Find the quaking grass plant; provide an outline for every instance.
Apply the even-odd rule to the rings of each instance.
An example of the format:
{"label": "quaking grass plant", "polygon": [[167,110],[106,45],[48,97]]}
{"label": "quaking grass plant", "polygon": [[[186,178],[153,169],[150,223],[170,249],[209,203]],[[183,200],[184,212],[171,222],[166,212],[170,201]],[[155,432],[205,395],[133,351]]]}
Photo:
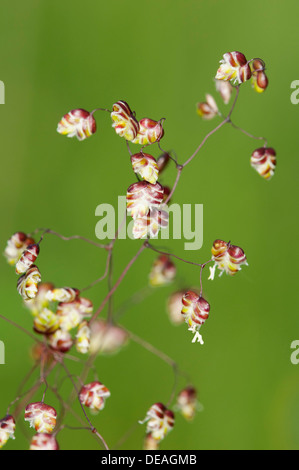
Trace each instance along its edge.
{"label": "quaking grass plant", "polygon": [[[130,158],[130,165],[137,178],[127,190],[127,210],[123,222],[129,217],[133,222],[133,236],[136,241],[136,253],[123,270],[117,281],[113,283],[113,254],[121,226],[107,245],[77,235],[67,237],[51,229],[35,229],[32,233],[16,232],[8,241],[4,254],[9,264],[14,267],[18,277],[17,290],[32,316],[33,332],[26,330],[0,314],[1,319],[12,324],[31,337],[34,343],[33,349],[34,365],[22,382],[18,395],[8,406],[4,418],[0,420],[0,447],[4,446],[10,437],[14,439],[15,427],[21,413],[35,432],[30,444],[30,450],[59,450],[59,435],[67,426],[67,415],[71,414],[78,420],[78,430],[87,430],[98,437],[99,448],[110,449],[102,429],[98,430],[94,423],[93,415],[101,412],[110,396],[109,383],[102,384],[97,372],[97,358],[99,354],[120,351],[128,341],[133,341],[157,356],[173,369],[174,383],[167,403],[156,402],[144,413],[145,417],[139,424],[146,424],[144,449],[158,449],[160,443],[175,426],[174,411],[179,412],[188,420],[192,420],[197,410],[201,409],[197,392],[188,374],[180,369],[179,365],[163,351],[159,350],[121,325],[113,309],[112,300],[119,286],[129,274],[130,268],[146,250],[152,251],[155,257],[149,279],[152,287],[170,284],[176,276],[176,264],[182,262],[194,265],[199,269],[199,288],[173,292],[168,301],[169,320],[174,324],[186,323],[193,336],[192,342],[204,343],[199,331],[209,316],[210,306],[203,296],[203,271],[206,266],[210,267],[209,279],[214,280],[216,270],[234,277],[247,262],[243,249],[230,241],[214,240],[210,259],[201,263],[182,258],[173,253],[160,250],[152,240],[162,230],[168,226],[167,206],[173,196],[187,165],[191,164],[208,139],[222,127],[229,125],[253,139],[262,141],[264,145],[251,152],[251,165],[264,179],[269,180],[274,174],[276,163],[276,152],[268,146],[266,138],[254,136],[232,122],[232,115],[237,103],[241,86],[250,79],[255,92],[263,93],[268,85],[264,61],[258,58],[249,60],[240,52],[224,53],[215,78],[216,87],[225,105],[229,105],[233,94],[233,101],[226,115],[221,113],[212,95],[206,95],[206,101],[197,105],[198,115],[205,120],[220,118],[220,122],[202,140],[192,155],[180,163],[175,153],[163,150],[161,144],[164,134],[164,118],[157,121],[147,118],[138,120],[128,104],[121,100],[113,104],[112,109],[97,108],[91,112],[81,109],[75,109],[64,115],[58,125],[58,133],[83,141],[96,133],[97,124],[94,116],[96,112],[103,111],[110,114],[113,128],[118,136],[124,139]],[[106,252],[107,258],[101,277],[85,288],[57,287],[51,282],[44,282],[36,264],[48,236],[55,236],[63,241],[80,240]],[[108,280],[108,293],[95,310],[92,303],[85,295],[86,291],[104,280]],[[171,188],[160,184],[159,177],[169,164],[175,165],[177,173]],[[82,374],[76,377],[69,368],[68,361],[77,360],[70,352],[75,349],[82,357]],[[54,407],[45,402],[49,389],[62,405],[59,415]],[[61,387],[66,379],[72,383],[73,393],[69,398],[61,396]],[[162,153],[158,159],[144,151],[155,144]],[[77,414],[72,407],[75,399],[79,401],[83,415]],[[185,387],[179,391],[177,385],[179,375],[185,382]],[[37,377],[29,390],[24,391],[28,382],[37,373]],[[32,403],[29,398],[40,392],[40,401]],[[131,144],[139,146],[138,153],[133,153]],[[132,303],[141,301],[142,295],[131,299]],[[92,382],[86,381],[89,375],[93,376]],[[103,314],[107,306],[107,315]]]}

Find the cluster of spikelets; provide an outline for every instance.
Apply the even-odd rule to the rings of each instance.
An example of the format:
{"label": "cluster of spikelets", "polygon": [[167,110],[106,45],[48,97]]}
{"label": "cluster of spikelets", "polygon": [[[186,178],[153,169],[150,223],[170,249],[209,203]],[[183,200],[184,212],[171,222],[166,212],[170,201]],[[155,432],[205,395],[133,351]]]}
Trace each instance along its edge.
{"label": "cluster of spikelets", "polygon": [[[35,332],[44,336],[49,347],[56,351],[65,353],[70,350],[74,343],[79,353],[88,353],[90,344],[90,329],[88,325],[87,318],[91,315],[93,308],[92,302],[88,299],[81,297],[78,289],[68,287],[56,288],[50,283],[41,283],[41,274],[35,263],[40,251],[40,245],[32,239],[22,232],[16,232],[8,241],[4,254],[11,265],[15,265],[16,274],[20,275],[17,285],[17,289],[23,300],[25,305],[30,311],[33,317],[33,327]],[[70,334],[77,328],[75,338]]]}
{"label": "cluster of spikelets", "polygon": [[[240,270],[242,265],[248,265],[244,251],[239,247],[226,242],[222,240],[215,240],[215,241],[212,247],[212,259],[214,262],[214,266],[210,270],[211,273],[209,279],[213,281],[216,267],[220,272],[219,276],[221,276],[224,272],[232,277]],[[181,313],[191,332],[193,333],[198,332],[201,327],[209,317],[210,309],[210,305],[202,296],[202,295],[190,290],[183,294],[181,299],[182,305]],[[175,313],[171,312],[171,317],[175,317]]]}
{"label": "cluster of spikelets", "polygon": [[[252,59],[248,61],[242,53],[236,51],[224,54],[217,72],[215,79],[216,89],[219,93],[224,103],[229,104],[234,86],[238,86],[250,79],[254,90],[259,93],[263,93],[268,86],[268,79],[265,70],[265,63],[260,59]],[[253,151],[250,160],[251,165],[264,179],[268,180],[274,175],[276,164],[276,154],[273,148],[262,147]],[[222,116],[215,100],[212,95],[206,93],[206,101],[197,104],[197,114],[205,120],[210,120],[217,116]]]}
{"label": "cluster of spikelets", "polygon": [[[113,104],[113,108],[110,112],[112,121],[112,126],[119,136],[130,142],[144,146],[160,141],[164,134],[163,125],[162,127],[163,120],[157,121],[148,118],[144,118],[139,121],[136,120],[134,111],[133,113],[128,104],[121,100]],[[92,135],[96,132],[97,128],[96,122],[94,116],[96,110],[89,112],[83,109],[74,109],[63,116],[58,125],[57,131],[61,134],[70,137],[77,137],[80,141],[84,140]]]}
{"label": "cluster of spikelets", "polygon": [[[74,345],[79,353],[115,352],[127,342],[128,334],[120,327],[108,324],[105,320],[97,320],[89,324],[88,319],[93,309],[91,301],[81,296],[78,289],[68,287],[56,288],[50,283],[40,283],[40,278],[33,289],[30,283],[30,296],[19,279],[18,290],[22,297],[25,305],[32,313],[34,331],[44,337],[45,343],[41,349],[35,348],[35,354],[38,359],[47,351],[47,358],[63,357]],[[192,290],[185,290],[171,294],[168,305],[170,321],[175,324],[186,322],[190,331],[197,332],[209,316],[210,305],[201,295]],[[37,431],[31,442],[30,449],[59,450],[55,432],[57,413],[55,408],[42,402],[28,404],[25,410],[25,420]],[[18,232],[9,239],[4,253],[9,264],[16,266],[17,273],[24,277],[32,269],[39,254],[39,245],[28,235]],[[147,423],[146,434],[144,449],[157,449],[160,443],[172,429],[175,421],[173,412],[159,402],[151,406],[142,423]],[[241,248],[217,239],[212,246],[212,260],[215,264],[211,271],[210,279],[214,278],[216,268],[223,274],[235,275],[243,264],[247,264],[245,254]],[[79,395],[80,403],[96,414],[104,408],[106,399],[111,395],[109,389],[98,380],[82,386]],[[161,253],[153,263],[149,276],[149,284],[153,287],[169,285],[176,277],[176,267],[168,255]],[[188,420],[192,419],[199,407],[194,387],[188,386],[178,394],[174,410],[178,410]],[[15,422],[11,415],[1,419],[0,447],[4,445],[9,438],[14,438]]]}
{"label": "cluster of spikelets", "polygon": [[[17,289],[21,296],[26,307],[30,310],[33,320],[33,331],[42,336],[45,343],[38,343],[33,349],[33,357],[38,360],[50,360],[61,358],[74,346],[80,354],[113,353],[119,350],[128,341],[128,334],[121,328],[108,323],[104,320],[96,320],[90,325],[88,321],[93,309],[92,301],[81,296],[78,289],[69,287],[57,288],[51,283],[41,283],[41,276],[37,268],[34,264],[40,252],[39,245],[29,236],[22,232],[17,232],[8,241],[4,254],[9,264],[15,267],[17,274],[21,275],[17,284]],[[56,425],[57,412],[54,408],[42,402],[28,404],[25,411],[25,418],[35,430],[37,434],[33,438],[30,446],[31,450],[55,450],[59,448],[53,432]],[[94,413],[104,409],[105,400],[110,394],[109,390],[100,382],[93,382],[83,386],[80,392],[80,402]],[[15,424],[14,418],[10,415],[0,420],[0,449],[10,438],[14,438]]]}
{"label": "cluster of spikelets", "polygon": [[[36,433],[32,438],[30,445],[30,450],[59,450],[59,445],[56,439],[56,434],[55,429],[57,422],[57,413],[54,407],[47,405],[42,401],[28,404],[25,409],[24,420],[29,423],[30,427],[34,428]],[[93,382],[82,386],[79,396],[81,404],[90,409],[93,414],[97,413],[104,408],[106,399],[111,395],[109,391],[101,382]],[[10,415],[0,420],[0,449],[6,444],[9,438],[14,439],[15,426],[15,419]]]}
{"label": "cluster of spikelets", "polygon": [[[94,354],[99,351],[106,353],[115,352],[128,341],[128,334],[120,327],[110,324],[103,319],[96,321],[89,326],[87,319],[92,311],[92,304],[90,300],[81,297],[78,289],[66,287],[56,289],[52,283],[42,283],[40,278],[33,289],[30,283],[30,296],[24,287],[20,289],[22,282],[18,281],[18,290],[22,297],[25,305],[32,313],[34,332],[44,337],[45,344],[35,346],[34,355],[39,361],[43,353],[48,361],[66,353],[75,345],[78,352]],[[56,438],[57,413],[55,408],[41,401],[27,404],[24,418],[37,433],[32,437],[29,450],[59,450],[59,445]],[[16,232],[8,241],[4,254],[9,264],[16,266],[17,273],[23,276],[31,271],[39,254],[39,245],[29,236],[21,232]],[[174,426],[174,413],[159,402],[149,408],[143,423],[147,423],[146,434],[144,445],[144,449],[157,449],[160,443],[167,435]],[[110,396],[110,390],[98,380],[90,383],[83,385],[79,393],[79,399],[82,405],[88,408],[93,415],[104,409],[106,399]],[[176,274],[176,267],[167,255],[161,255],[154,261],[149,276],[149,284],[154,287],[163,286],[172,282]],[[174,409],[180,412],[189,422],[194,416],[199,407],[195,387],[188,386],[178,394]],[[16,423],[13,416],[9,415],[0,420],[0,448],[6,444],[9,438],[14,439]]]}
{"label": "cluster of spikelets", "polygon": [[[112,126],[117,134],[128,142],[142,146],[141,151],[131,156],[132,167],[137,176],[139,181],[131,185],[127,191],[127,214],[133,218],[133,237],[139,239],[157,236],[161,228],[166,228],[168,224],[168,217],[167,206],[163,203],[168,202],[169,191],[158,182],[159,174],[162,170],[156,160],[152,155],[143,152],[143,147],[159,142],[164,135],[163,118],[158,121],[147,118],[137,120],[129,105],[125,101],[121,100],[113,104],[112,111],[106,110],[111,114]],[[229,103],[234,85],[238,86],[251,79],[253,89],[260,93],[264,92],[268,85],[268,79],[265,70],[265,62],[260,59],[247,60],[244,54],[236,51],[224,54],[216,74],[216,86],[225,104]],[[94,115],[97,109],[91,112],[81,109],[75,109],[64,115],[58,125],[57,131],[61,134],[70,137],[76,136],[81,141],[93,135],[96,131],[97,127]],[[265,146],[253,151],[250,161],[251,165],[264,179],[269,180],[274,175],[276,164],[276,154],[274,150]],[[211,95],[207,94],[206,101],[197,104],[197,112],[204,119],[209,120],[221,114],[215,100]]]}
{"label": "cluster of spikelets", "polygon": [[67,353],[73,346],[81,354],[93,354],[99,350],[104,353],[114,352],[126,343],[128,335],[122,329],[109,324],[103,320],[97,320],[90,323],[89,319],[93,311],[93,305],[90,299],[80,296],[80,291],[76,288],[67,287],[57,288],[50,282],[41,282],[41,275],[38,269],[34,264],[39,254],[39,243],[35,243],[31,237],[22,232],[17,232],[8,240],[4,255],[10,265],[15,265],[16,273],[21,275],[17,284],[17,289],[23,300],[25,307],[32,313],[34,331],[38,334],[43,336],[47,347],[54,353]]}
{"label": "cluster of spikelets", "polygon": [[[132,168],[138,178],[138,182],[131,185],[127,191],[127,211],[133,220],[133,236],[137,239],[156,236],[161,228],[168,226],[168,212],[162,208],[169,194],[168,188],[157,182],[159,175],[167,162],[163,154],[157,161],[152,155],[143,152],[142,147],[140,152],[131,155]],[[114,104],[111,112],[112,126],[117,134],[127,141],[144,147],[159,142],[164,135],[163,120],[157,121],[147,118],[137,120],[128,103],[120,100]],[[57,130],[60,134],[70,137],[76,136],[80,141],[91,136],[96,130],[97,126],[93,115],[96,110],[90,113],[82,109],[77,109],[69,112],[59,122]]]}
{"label": "cluster of spikelets", "polygon": [[[167,310],[171,323],[178,325],[185,322],[192,333],[198,332],[201,327],[209,317],[210,305],[197,290],[180,290],[171,294],[167,304]],[[238,246],[233,245],[229,242],[217,239],[214,242],[211,250],[212,254],[211,262],[214,262],[213,267],[210,267],[210,280],[214,279],[216,269],[220,270],[219,277],[225,272],[228,276],[234,276],[237,272],[241,270],[242,265],[248,265],[244,251]],[[149,277],[150,286],[163,286],[168,284],[174,280],[176,273],[176,268],[169,256],[162,254],[154,261]]]}
{"label": "cluster of spikelets", "polygon": [[251,78],[253,87],[257,92],[261,93],[268,87],[268,79],[265,70],[265,64],[263,60],[259,59],[252,59],[248,61],[245,56],[245,55],[237,51],[225,53],[219,67],[215,79],[220,80],[231,81],[234,85],[239,85]]}
{"label": "cluster of spikelets", "polygon": [[[27,275],[34,269],[38,269],[34,264],[40,253],[39,243],[35,242],[30,236],[22,232],[16,232],[8,241],[4,254],[9,264],[16,266],[16,272],[21,275],[17,287],[25,305],[31,312],[33,319],[33,328],[34,332],[44,337],[45,344],[35,346],[33,351],[36,359],[40,360],[43,354],[50,361],[64,355],[75,345],[77,351],[83,354],[89,353],[94,354],[99,351],[103,353],[110,353],[118,350],[128,341],[128,334],[120,327],[110,324],[102,319],[89,324],[88,319],[93,310],[91,300],[81,297],[78,289],[69,287],[55,288],[53,284],[48,282],[41,283],[41,276],[33,278]],[[25,414],[24,418],[36,432],[31,441],[30,450],[59,450],[56,434],[57,413],[55,408],[41,401],[28,404],[25,409]],[[147,425],[144,448],[156,448],[174,426],[174,413],[159,403],[153,405],[148,412],[144,421]],[[99,381],[95,381],[82,386],[79,395],[80,402],[94,414],[104,409],[106,399],[111,395],[109,389]],[[174,280],[176,273],[176,268],[167,255],[161,255],[153,262],[148,281],[152,287],[162,286],[170,283]],[[195,388],[189,386],[178,394],[175,409],[181,412],[187,420],[191,420],[198,408]],[[9,415],[0,421],[0,447],[4,446],[9,438],[13,439],[16,425],[13,416]],[[26,284],[25,279],[30,279],[31,283]]]}
{"label": "cluster of spikelets", "polygon": [[[180,290],[171,294],[167,304],[167,309],[170,321],[175,325],[187,322],[188,328],[192,333],[198,332],[201,327],[209,317],[210,307],[209,303],[197,292],[193,290]],[[165,404],[159,403],[155,403],[149,409],[144,420],[139,423],[147,423],[144,449],[149,450],[157,450],[160,443],[174,427],[175,419],[173,411],[166,408]],[[242,265],[247,265],[246,257],[244,252],[241,248],[223,240],[215,240],[212,247],[212,260],[215,264],[210,270],[211,274],[209,279],[214,279],[215,271],[216,267],[220,272],[220,277],[224,272],[232,277],[240,270]],[[161,254],[153,263],[149,276],[149,284],[153,287],[166,286],[174,280],[176,275],[176,267],[168,255]],[[196,389],[192,386],[188,386],[179,393],[177,397],[174,409],[181,412],[185,419],[189,421],[193,419],[196,412],[200,407],[197,397]]]}
{"label": "cluster of spikelets", "polygon": [[[243,53],[236,51],[224,53],[215,77],[216,87],[225,104],[229,103],[234,86],[238,86],[251,79],[253,89],[259,93],[263,93],[268,87],[268,78],[265,72],[266,67],[264,61],[256,58],[248,61]],[[147,146],[160,141],[164,135],[163,119],[157,121],[147,118],[137,120],[129,105],[121,100],[113,104],[111,113],[112,125],[118,135],[131,143]],[[94,114],[96,110],[89,112],[83,109],[74,109],[63,116],[58,125],[57,131],[61,134],[70,137],[76,136],[80,141],[84,140],[94,134],[97,128]],[[140,178],[151,185],[156,185],[159,173],[159,169],[155,158],[142,150],[131,157],[133,169]],[[271,148],[263,147],[253,151],[250,161],[251,165],[264,179],[269,180],[274,174],[276,163],[276,152]],[[155,200],[152,208],[154,212],[152,225],[150,229],[151,218],[143,215],[134,224],[134,236],[141,239],[152,232],[156,233],[158,224],[158,229],[166,225],[165,214],[157,214]],[[221,114],[214,97],[207,93],[205,102],[197,103],[197,112],[204,120],[209,120]],[[144,204],[151,200],[152,196],[151,186],[144,184],[139,186],[128,189],[129,199],[137,198],[145,199]],[[157,193],[161,192],[161,187],[156,186]],[[129,195],[132,189],[134,195]]]}

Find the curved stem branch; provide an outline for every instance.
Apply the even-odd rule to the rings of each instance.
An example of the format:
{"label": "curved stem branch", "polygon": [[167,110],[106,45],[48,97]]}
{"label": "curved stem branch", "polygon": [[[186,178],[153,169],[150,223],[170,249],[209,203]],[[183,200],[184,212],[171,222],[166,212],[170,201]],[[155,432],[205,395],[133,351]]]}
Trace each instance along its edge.
{"label": "curved stem branch", "polygon": [[95,312],[90,321],[91,322],[95,320],[101,312],[110,298],[114,293],[131,267],[141,254],[144,250],[146,248],[145,243],[144,243],[133,258],[130,261],[110,291],[105,298],[96,312]]}

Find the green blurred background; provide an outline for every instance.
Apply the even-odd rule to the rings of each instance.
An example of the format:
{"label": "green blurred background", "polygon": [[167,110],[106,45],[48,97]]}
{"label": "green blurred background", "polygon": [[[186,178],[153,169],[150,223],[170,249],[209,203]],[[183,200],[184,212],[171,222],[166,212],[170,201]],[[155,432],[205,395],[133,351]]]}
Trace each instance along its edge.
{"label": "green blurred background", "polygon": [[[166,118],[163,148],[174,148],[183,163],[216,122],[205,123],[197,117],[195,105],[209,92],[216,96],[213,79],[223,52],[240,50],[249,58],[260,57],[265,60],[270,84],[263,96],[254,92],[249,83],[242,86],[238,105],[233,115],[233,121],[255,135],[264,135],[277,152],[277,172],[270,182],[264,181],[249,165],[250,154],[259,144],[227,126],[209,140],[193,163],[185,169],[173,200],[179,204],[198,203],[204,204],[204,245],[200,251],[184,252],[183,240],[167,241],[170,251],[197,262],[209,260],[211,246],[215,238],[229,240],[245,249],[249,264],[234,279],[227,276],[207,282],[208,272],[204,272],[204,294],[211,305],[211,316],[203,328],[205,346],[193,345],[186,326],[172,327],[165,311],[166,298],[180,283],[156,290],[142,304],[132,307],[121,320],[123,324],[177,361],[192,377],[205,409],[189,425],[178,415],[174,430],[161,445],[161,449],[295,449],[299,441],[299,367],[290,363],[291,341],[298,339],[297,270],[298,210],[296,190],[298,186],[298,106],[290,104],[291,82],[299,78],[297,56],[299,7],[297,0],[240,2],[185,0],[118,1],[18,1],[13,3],[3,0],[0,20],[1,48],[0,52],[1,78],[6,87],[6,104],[0,107],[1,139],[1,250],[14,231],[31,231],[38,227],[48,227],[65,235],[80,234],[95,240],[95,208],[102,203],[117,204],[117,198],[134,181],[123,139],[116,137],[107,114],[97,113],[98,133],[83,143],[57,135],[56,126],[62,115],[73,108],[109,107],[120,98],[128,101],[139,117]],[[130,343],[119,355],[97,359],[96,363],[100,378],[113,393],[103,412],[93,420],[111,448],[155,401],[168,401],[173,383],[172,371],[165,363],[136,344]],[[49,235],[43,243],[38,265],[45,281],[52,280],[57,285],[85,286],[104,273],[105,253],[79,241],[66,243]],[[31,366],[29,352],[31,338],[1,320],[0,338],[6,345],[6,365],[0,366],[0,414],[4,415],[9,402],[15,398],[18,385]],[[1,313],[28,329],[32,328],[32,320],[16,291],[16,274],[2,257],[0,265],[1,287]],[[115,309],[146,284],[154,253],[147,252],[136,263],[115,295]],[[58,435],[62,449],[97,449],[97,444],[87,432],[64,430]],[[114,281],[140,245],[140,241],[121,240],[115,246]],[[199,286],[199,272],[195,267],[177,262],[178,278],[186,286]],[[140,425],[123,445],[122,449],[142,448],[144,428]],[[108,285],[104,282],[87,293],[97,307],[106,294]],[[26,449],[29,441],[21,434],[21,419],[16,441],[10,441],[6,449]],[[162,181],[171,185],[176,171],[170,166]],[[71,371],[79,371],[80,367],[68,362]],[[50,392],[45,401],[56,403]],[[157,157],[160,151],[153,146],[151,153]]]}

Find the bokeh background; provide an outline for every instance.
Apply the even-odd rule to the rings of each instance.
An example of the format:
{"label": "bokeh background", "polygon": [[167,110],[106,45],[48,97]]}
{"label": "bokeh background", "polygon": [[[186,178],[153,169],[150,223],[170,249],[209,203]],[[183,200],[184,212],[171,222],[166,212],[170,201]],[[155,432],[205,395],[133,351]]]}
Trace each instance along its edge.
{"label": "bokeh background", "polygon": [[[184,252],[184,240],[171,240],[166,244],[172,252],[197,262],[209,260],[211,246],[215,238],[229,240],[245,249],[249,263],[235,278],[223,277],[207,282],[208,272],[204,272],[204,294],[211,305],[211,316],[203,328],[204,347],[192,344],[186,326],[174,327],[169,322],[165,307],[169,294],[182,285],[199,286],[199,272],[195,267],[177,262],[178,281],[170,286],[155,290],[140,304],[131,307],[121,319],[122,324],[169,355],[192,377],[204,409],[190,425],[178,415],[175,429],[161,445],[162,449],[291,449],[299,447],[299,367],[290,363],[291,342],[299,338],[297,291],[298,281],[298,257],[296,247],[298,239],[298,106],[290,104],[291,82],[299,78],[296,56],[299,5],[296,0],[239,2],[187,0],[115,1],[26,1],[13,3],[3,0],[0,21],[1,48],[0,52],[1,78],[6,87],[6,104],[0,106],[1,142],[0,204],[1,210],[0,238],[2,250],[11,234],[18,230],[30,232],[38,227],[48,227],[65,235],[80,234],[95,240],[95,208],[102,203],[117,204],[117,199],[134,180],[123,140],[115,135],[108,115],[97,113],[98,133],[83,143],[56,134],[56,125],[63,114],[73,108],[109,107],[120,98],[128,101],[139,117],[166,118],[163,148],[175,149],[181,162],[185,161],[214,124],[201,121],[196,114],[196,103],[203,100],[208,91],[216,96],[213,79],[223,52],[241,50],[248,58],[261,57],[266,61],[270,85],[263,95],[256,94],[248,83],[242,86],[239,101],[233,115],[234,122],[256,135],[267,136],[269,144],[277,150],[277,172],[270,182],[264,181],[249,165],[250,154],[259,144],[227,126],[211,138],[191,165],[185,169],[173,201],[180,204],[199,203],[204,205],[204,244],[200,251]],[[97,358],[96,366],[101,379],[111,390],[112,396],[94,422],[112,448],[153,403],[168,400],[173,384],[172,370],[157,357],[132,342],[117,356]],[[49,235],[43,243],[38,265],[45,281],[52,280],[57,285],[86,286],[104,272],[105,253],[79,241],[66,243]],[[1,320],[0,338],[6,345],[6,365],[0,366],[0,414],[5,415],[8,403],[15,398],[18,385],[32,364],[29,353],[32,341],[20,331]],[[16,275],[3,258],[0,263],[1,291],[1,313],[29,330],[33,321],[16,291]],[[147,284],[154,253],[146,252],[133,267],[116,293],[114,303],[115,309]],[[58,435],[62,449],[87,449],[98,448],[90,433],[65,429]],[[115,245],[114,281],[140,246],[140,241],[122,240]],[[31,433],[20,418],[16,441],[9,442],[6,449],[26,449]],[[145,427],[139,426],[123,444],[121,449],[140,449]],[[106,281],[87,293],[97,307],[107,292]],[[171,185],[176,171],[170,166],[162,181]],[[80,371],[80,366],[69,362],[68,366],[75,373]],[[45,401],[56,403],[50,392]],[[159,149],[152,147],[152,155],[159,156]],[[66,423],[75,424],[70,415]],[[66,382],[65,397],[70,392]]]}

